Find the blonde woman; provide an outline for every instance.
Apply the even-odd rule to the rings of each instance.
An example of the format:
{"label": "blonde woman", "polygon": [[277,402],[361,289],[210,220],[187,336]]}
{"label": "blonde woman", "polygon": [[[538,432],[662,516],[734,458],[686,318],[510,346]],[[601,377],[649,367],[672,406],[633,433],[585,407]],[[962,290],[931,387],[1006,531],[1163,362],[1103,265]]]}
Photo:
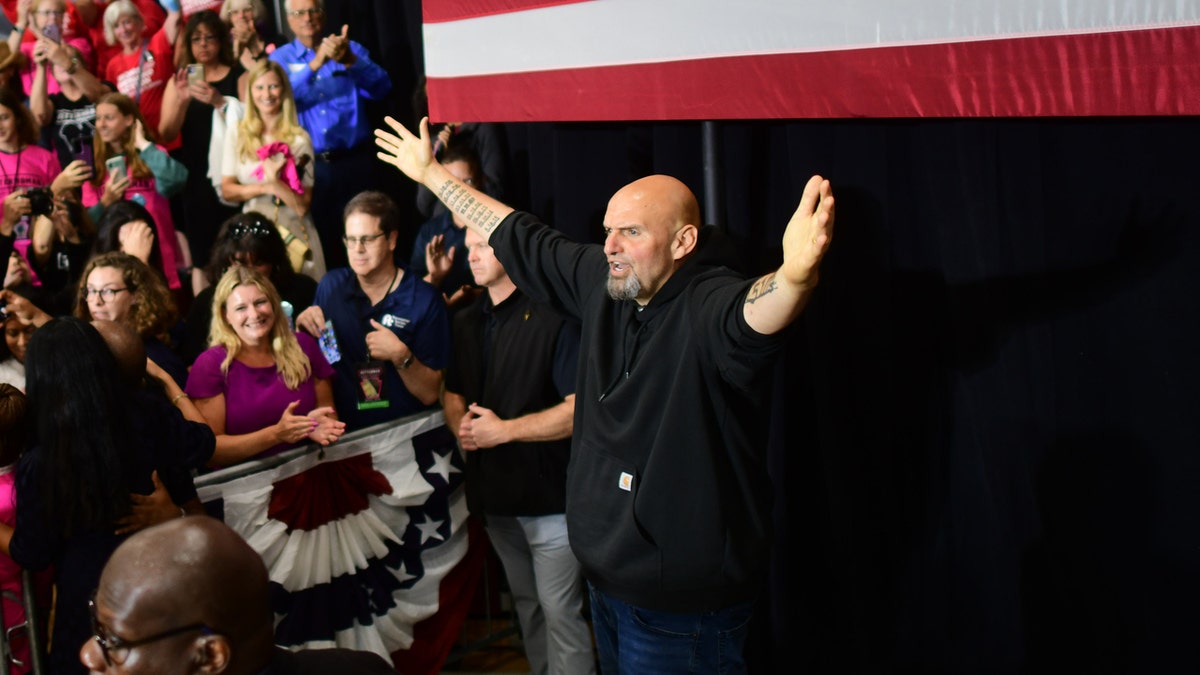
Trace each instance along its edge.
{"label": "blonde woman", "polygon": [[265,61],[249,74],[244,117],[238,125],[230,126],[226,133],[221,186],[223,198],[229,203],[242,203],[244,212],[256,211],[265,215],[290,233],[289,254],[295,243],[302,243],[309,249],[295,269],[319,281],[326,272],[325,258],[310,212],[314,176],[312,143],[309,135],[299,124],[289,79],[281,66],[271,61]]}
{"label": "blonde woman", "polygon": [[293,333],[282,311],[280,297],[269,280],[250,267],[234,265],[220,278],[214,293],[210,348],[198,357],[189,374],[186,390],[218,438],[210,466],[226,466],[259,456],[267,456],[309,440],[326,446],[339,438],[346,426],[337,419],[330,380],[333,370],[310,335]]}

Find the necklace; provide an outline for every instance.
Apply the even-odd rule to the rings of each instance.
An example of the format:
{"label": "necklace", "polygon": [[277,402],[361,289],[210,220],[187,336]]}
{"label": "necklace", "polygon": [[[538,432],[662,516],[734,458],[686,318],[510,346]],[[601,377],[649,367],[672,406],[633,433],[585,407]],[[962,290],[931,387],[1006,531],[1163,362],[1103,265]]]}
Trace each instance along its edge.
{"label": "necklace", "polygon": [[[401,269],[397,266],[394,273],[393,278],[386,287],[384,292],[377,301],[371,301],[372,306],[373,305],[377,304],[389,295],[396,285]],[[371,296],[370,293],[367,293],[367,289],[362,286],[362,282],[360,279],[360,287],[362,287],[363,292],[367,294],[369,300]]]}
{"label": "necklace", "polygon": [[3,162],[0,162],[0,170],[2,170],[4,175],[4,184],[11,187],[11,191],[17,189],[17,182],[20,178],[20,168],[23,155],[22,148],[18,142],[17,150],[11,153],[6,150],[0,150],[6,154],[15,155],[16,161],[14,171],[10,174]]}

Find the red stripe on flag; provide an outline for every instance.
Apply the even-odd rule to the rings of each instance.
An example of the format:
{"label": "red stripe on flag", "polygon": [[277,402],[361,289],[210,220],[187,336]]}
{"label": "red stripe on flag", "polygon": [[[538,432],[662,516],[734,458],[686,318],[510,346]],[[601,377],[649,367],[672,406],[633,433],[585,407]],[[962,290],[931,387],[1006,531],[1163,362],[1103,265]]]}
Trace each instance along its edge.
{"label": "red stripe on flag", "polygon": [[462,627],[468,615],[489,545],[481,527],[473,517],[467,520],[468,534],[468,550],[465,556],[443,579],[439,587],[439,610],[431,617],[414,625],[412,646],[408,649],[391,653],[393,664],[397,671],[409,675],[435,675],[441,671],[461,632]]}
{"label": "red stripe on flag", "polygon": [[428,78],[430,108],[433,121],[563,121],[786,118],[1102,116],[1200,115],[1200,26],[1176,28],[828,52],[766,55],[457,78]]}
{"label": "red stripe on flag", "polygon": [[369,495],[388,495],[392,490],[387,478],[373,468],[371,454],[364,454],[340,460],[319,464],[295,476],[279,481],[273,485],[267,516],[287,524],[289,531],[296,530],[309,531],[366,509],[369,504]]}
{"label": "red stripe on flag", "polygon": [[422,7],[424,23],[439,23],[555,6],[588,2],[593,0],[439,0],[435,2],[425,2]]}

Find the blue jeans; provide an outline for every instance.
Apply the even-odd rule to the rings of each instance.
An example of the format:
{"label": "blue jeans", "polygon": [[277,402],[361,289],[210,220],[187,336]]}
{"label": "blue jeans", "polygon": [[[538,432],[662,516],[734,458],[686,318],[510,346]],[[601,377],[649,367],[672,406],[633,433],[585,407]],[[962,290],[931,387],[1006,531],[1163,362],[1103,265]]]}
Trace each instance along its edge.
{"label": "blue jeans", "polygon": [[609,595],[589,584],[591,610],[602,675],[626,675],[688,673],[706,673],[733,674],[746,672],[743,650],[753,609],[753,601],[711,612],[687,614],[649,610],[630,605]]}

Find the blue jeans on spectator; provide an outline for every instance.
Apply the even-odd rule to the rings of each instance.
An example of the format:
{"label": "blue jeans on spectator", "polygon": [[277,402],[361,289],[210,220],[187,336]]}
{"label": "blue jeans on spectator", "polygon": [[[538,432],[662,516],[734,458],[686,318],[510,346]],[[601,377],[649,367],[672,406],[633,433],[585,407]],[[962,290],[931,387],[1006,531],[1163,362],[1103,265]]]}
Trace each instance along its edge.
{"label": "blue jeans on spectator", "polygon": [[754,603],[748,602],[705,613],[676,613],[644,609],[631,605],[601,591],[589,583],[590,601],[601,672],[605,675],[624,675],[690,673],[706,673],[733,674],[747,672],[743,652]]}

